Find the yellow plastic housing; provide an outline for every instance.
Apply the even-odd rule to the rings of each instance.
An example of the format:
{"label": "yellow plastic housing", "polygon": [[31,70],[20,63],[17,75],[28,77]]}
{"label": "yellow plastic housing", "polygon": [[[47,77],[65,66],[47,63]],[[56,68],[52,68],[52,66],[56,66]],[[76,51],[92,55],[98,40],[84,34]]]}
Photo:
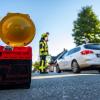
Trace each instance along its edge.
{"label": "yellow plastic housing", "polygon": [[30,18],[29,15],[25,14],[15,13],[8,13],[7,16],[6,16],[1,20],[0,25],[0,36],[2,41],[8,45],[13,46],[25,46],[29,44],[31,42],[32,42],[33,39],[35,35],[36,30],[35,26],[33,22]]}

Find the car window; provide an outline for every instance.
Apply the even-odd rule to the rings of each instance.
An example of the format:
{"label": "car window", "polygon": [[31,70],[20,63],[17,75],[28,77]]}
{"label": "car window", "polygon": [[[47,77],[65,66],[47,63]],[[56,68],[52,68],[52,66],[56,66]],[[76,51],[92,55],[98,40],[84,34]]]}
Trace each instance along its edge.
{"label": "car window", "polygon": [[57,59],[60,60],[58,59],[62,59],[62,58],[61,54]]}
{"label": "car window", "polygon": [[77,52],[81,50],[81,48],[79,47],[72,49],[68,52],[68,55],[70,55]]}
{"label": "car window", "polygon": [[81,50],[81,49],[82,48],[78,47],[74,49],[74,53],[75,53]]}
{"label": "car window", "polygon": [[63,56],[63,58],[67,56],[68,54],[68,52],[66,52]]}
{"label": "car window", "polygon": [[66,51],[65,51],[61,54],[59,54],[61,55],[57,58],[60,59],[64,58],[64,55],[68,52]]}
{"label": "car window", "polygon": [[88,44],[83,46],[85,47],[83,48],[87,49],[100,50],[100,44]]}
{"label": "car window", "polygon": [[68,54],[69,55],[73,53],[74,51],[74,49],[73,49],[69,51]]}

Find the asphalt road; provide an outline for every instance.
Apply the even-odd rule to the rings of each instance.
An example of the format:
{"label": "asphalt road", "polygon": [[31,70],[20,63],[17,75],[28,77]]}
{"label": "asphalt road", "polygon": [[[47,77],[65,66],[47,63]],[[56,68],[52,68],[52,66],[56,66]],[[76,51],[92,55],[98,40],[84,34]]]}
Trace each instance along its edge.
{"label": "asphalt road", "polygon": [[74,74],[71,72],[66,72],[59,74],[54,73],[44,74],[41,75],[38,73],[33,74],[32,78],[32,82],[31,87],[30,89],[26,89],[8,90],[0,90],[0,100],[100,100],[100,75],[95,71],[90,71],[89,73],[87,72],[83,72],[80,74]]}

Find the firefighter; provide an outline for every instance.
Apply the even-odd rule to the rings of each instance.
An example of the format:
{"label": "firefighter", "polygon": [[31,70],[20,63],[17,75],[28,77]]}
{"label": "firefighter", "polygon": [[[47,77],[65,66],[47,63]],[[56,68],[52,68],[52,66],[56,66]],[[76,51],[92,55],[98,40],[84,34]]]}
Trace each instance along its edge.
{"label": "firefighter", "polygon": [[45,32],[47,33],[43,33],[39,42],[39,47],[40,61],[40,68],[39,66],[40,73],[45,73],[46,71],[46,66],[47,68],[46,63],[46,57],[49,55],[48,50],[48,46],[47,41],[48,43],[48,38],[49,32]]}

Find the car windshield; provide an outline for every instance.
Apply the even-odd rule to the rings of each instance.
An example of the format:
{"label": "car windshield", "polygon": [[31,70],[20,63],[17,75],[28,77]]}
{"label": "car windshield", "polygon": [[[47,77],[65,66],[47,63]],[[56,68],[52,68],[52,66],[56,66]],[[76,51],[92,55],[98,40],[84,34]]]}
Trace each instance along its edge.
{"label": "car windshield", "polygon": [[67,50],[65,51],[58,56],[57,59],[59,59],[63,58],[63,57],[68,51]]}
{"label": "car windshield", "polygon": [[100,50],[100,44],[86,44],[88,45],[84,45],[85,49],[91,49],[96,50]]}

